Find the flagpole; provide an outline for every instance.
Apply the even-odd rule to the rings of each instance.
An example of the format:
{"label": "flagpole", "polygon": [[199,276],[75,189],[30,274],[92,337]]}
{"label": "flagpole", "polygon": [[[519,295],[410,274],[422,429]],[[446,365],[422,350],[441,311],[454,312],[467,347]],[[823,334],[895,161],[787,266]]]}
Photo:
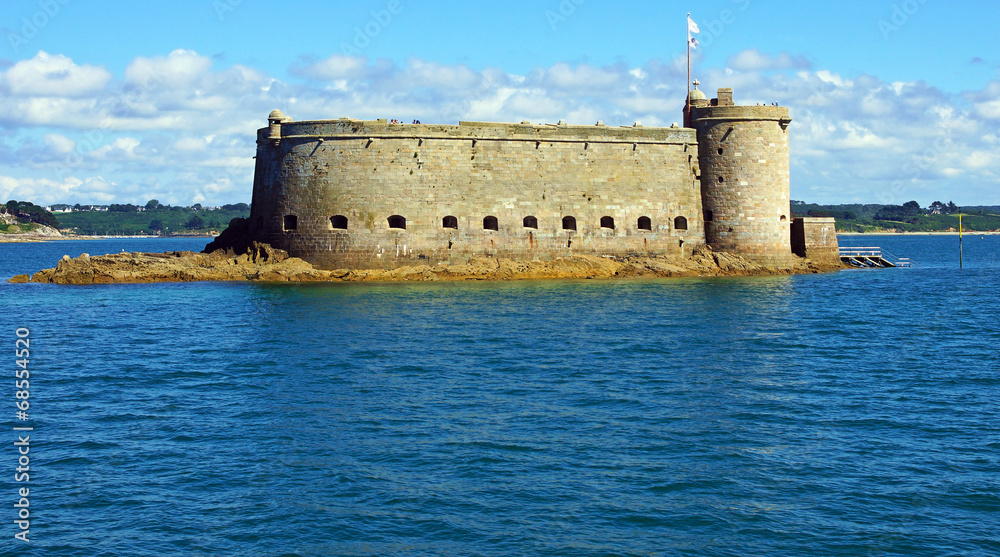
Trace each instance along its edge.
{"label": "flagpole", "polygon": [[685,106],[686,110],[685,119],[685,125],[690,126],[690,114],[691,106],[690,108],[691,76],[691,58],[690,54],[691,46],[691,42],[690,13],[688,13],[686,23],[688,40],[687,41],[687,95],[685,99]]}

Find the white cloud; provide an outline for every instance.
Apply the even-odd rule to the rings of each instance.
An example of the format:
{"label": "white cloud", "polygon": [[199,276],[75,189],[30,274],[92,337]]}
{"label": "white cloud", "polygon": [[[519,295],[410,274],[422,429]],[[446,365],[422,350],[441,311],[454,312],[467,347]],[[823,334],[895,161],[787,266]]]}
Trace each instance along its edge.
{"label": "white cloud", "polygon": [[128,137],[116,138],[112,143],[102,146],[87,153],[87,157],[92,159],[101,160],[132,159],[136,157],[135,149],[142,143],[139,139]]}
{"label": "white cloud", "polygon": [[125,72],[125,81],[128,85],[148,90],[164,87],[169,89],[193,85],[210,70],[212,63],[210,58],[198,55],[196,52],[179,49],[172,52],[167,56],[151,58],[138,57],[129,64]]}
{"label": "white cloud", "polygon": [[854,83],[849,80],[845,80],[838,74],[834,74],[827,70],[821,70],[814,73],[818,78],[824,82],[832,84],[838,87],[850,87]]}
{"label": "white cloud", "polygon": [[76,147],[76,142],[60,134],[48,134],[43,137],[45,143],[54,153],[62,155],[72,153]]}
{"label": "white cloud", "polygon": [[32,202],[41,205],[47,205],[55,203],[112,203],[118,198],[116,185],[99,177],[91,177],[86,179],[70,178],[61,181],[42,178],[17,178],[0,175],[0,198]]}
{"label": "white cloud", "polygon": [[362,57],[358,57],[342,55],[334,55],[327,59],[309,64],[303,67],[293,67],[291,71],[295,74],[322,81],[333,81],[348,78],[357,78],[364,75],[368,60]]}
{"label": "white cloud", "polygon": [[982,117],[989,119],[1000,119],[1000,99],[975,104],[977,114]]}
{"label": "white cloud", "polygon": [[896,138],[885,138],[877,135],[863,126],[850,122],[841,122],[829,125],[825,130],[817,131],[812,137],[816,141],[823,141],[827,149],[839,150],[844,149],[863,149],[867,150],[888,148],[897,143]]}
{"label": "white cloud", "polygon": [[409,59],[403,71],[399,73],[398,83],[406,87],[452,88],[460,90],[464,90],[477,87],[483,80],[480,74],[463,65],[450,66],[416,59]]}
{"label": "white cloud", "polygon": [[44,96],[8,99],[0,105],[0,119],[7,120],[32,126],[75,127],[96,127],[99,121],[99,114],[95,108],[98,101],[94,98],[59,98]]}
{"label": "white cloud", "polygon": [[196,137],[186,137],[188,138],[183,138],[174,143],[174,147],[177,151],[186,152],[197,152],[202,151],[207,148],[208,143],[204,138]]}
{"label": "white cloud", "polygon": [[810,63],[803,56],[793,56],[785,51],[774,56],[761,53],[758,49],[749,49],[732,56],[727,62],[727,66],[735,71],[748,72],[779,70],[806,69],[810,68]]}
{"label": "white cloud", "polygon": [[16,97],[78,97],[99,91],[112,79],[112,75],[103,68],[88,65],[78,66],[68,57],[61,55],[52,55],[40,50],[34,58],[18,62],[3,74],[2,81],[10,94]]}
{"label": "white cloud", "polygon": [[536,123],[554,123],[565,117],[567,110],[567,106],[564,102],[548,97],[543,90],[529,90],[516,92],[504,103],[502,110],[510,114],[518,114],[523,116],[509,119],[523,118]]}
{"label": "white cloud", "polygon": [[[166,56],[134,59],[118,81],[101,68],[77,65],[67,57],[42,53],[0,72],[0,162],[9,176],[0,185],[36,202],[144,202],[152,196],[166,203],[224,203],[250,200],[256,129],[266,125],[265,117],[274,107],[299,120],[342,117],[419,119],[426,123],[455,123],[460,120],[556,122],[562,118],[573,124],[664,125],[680,120],[687,73],[683,57],[640,65],[616,64],[605,66],[559,63],[518,75],[499,68],[472,69],[466,65],[411,59],[402,64],[339,55],[289,69],[301,81],[286,83],[247,66],[215,68],[211,58],[178,49]],[[812,69],[803,57],[784,52],[773,56],[749,49],[732,57],[724,68],[705,68],[697,73],[710,97],[717,87],[733,87],[738,104],[775,103],[790,107],[793,197],[828,203],[860,198],[869,201],[901,179],[906,185],[899,197],[951,197],[959,178],[974,202],[996,202],[1000,174],[996,120],[1000,119],[1000,81],[956,97],[922,82],[889,82],[872,75],[846,75],[827,68]],[[50,94],[58,85],[65,86],[61,95]]]}
{"label": "white cloud", "polygon": [[984,168],[990,166],[998,167],[1000,160],[1000,152],[994,151],[991,152],[979,150],[971,153],[966,158],[967,166],[973,168]]}
{"label": "white cloud", "polygon": [[614,67],[598,68],[584,64],[574,68],[564,63],[558,63],[551,67],[539,71],[535,77],[539,84],[550,89],[562,90],[569,90],[574,92],[612,89],[623,84],[637,78],[624,67]]}

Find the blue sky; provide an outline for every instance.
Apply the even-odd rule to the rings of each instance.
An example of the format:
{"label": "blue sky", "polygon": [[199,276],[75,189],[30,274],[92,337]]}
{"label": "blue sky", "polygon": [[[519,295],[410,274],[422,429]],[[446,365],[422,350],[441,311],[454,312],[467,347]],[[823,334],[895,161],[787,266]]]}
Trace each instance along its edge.
{"label": "blue sky", "polygon": [[693,74],[708,92],[730,85],[739,103],[778,102],[792,111],[792,198],[826,203],[954,200],[959,205],[1000,204],[1000,47],[995,28],[1000,7],[988,1],[945,4],[939,0],[883,0],[828,2],[713,0],[703,2],[558,0],[457,3],[409,0],[267,2],[263,0],[179,0],[167,3],[123,1],[37,0],[5,2],[0,30],[0,197],[45,203],[142,203],[153,197],[170,204],[249,202],[255,131],[274,107],[296,119],[384,117],[452,124],[462,119],[549,122],[667,125],[679,120],[685,87],[685,15],[688,11],[701,27]]}

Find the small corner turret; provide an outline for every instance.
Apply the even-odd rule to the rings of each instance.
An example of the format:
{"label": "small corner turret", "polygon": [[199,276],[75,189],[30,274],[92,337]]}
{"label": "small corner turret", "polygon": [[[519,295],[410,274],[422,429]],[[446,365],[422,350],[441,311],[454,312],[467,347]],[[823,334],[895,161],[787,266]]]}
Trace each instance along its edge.
{"label": "small corner turret", "polygon": [[696,79],[693,82],[694,88],[688,95],[687,101],[685,105],[683,117],[684,127],[689,128],[691,127],[690,117],[692,109],[707,106],[709,102],[705,94],[697,88],[700,84],[700,81]]}
{"label": "small corner turret", "polygon": [[275,109],[268,115],[269,129],[269,133],[268,138],[276,148],[280,144],[281,136],[281,123],[293,121],[287,117],[280,110]]}

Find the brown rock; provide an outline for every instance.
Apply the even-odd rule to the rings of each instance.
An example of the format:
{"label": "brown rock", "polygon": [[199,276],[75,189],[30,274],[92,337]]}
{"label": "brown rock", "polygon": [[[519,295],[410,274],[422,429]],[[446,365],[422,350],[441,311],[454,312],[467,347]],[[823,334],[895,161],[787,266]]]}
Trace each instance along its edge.
{"label": "brown rock", "polygon": [[[406,266],[391,270],[319,270],[300,258],[289,258],[287,253],[265,244],[252,243],[242,255],[220,250],[205,255],[187,252],[149,253],[124,253],[90,257],[86,253],[75,259],[64,256],[54,269],[42,270],[30,277],[31,282],[63,284],[93,284],[195,281],[246,281],[281,282],[354,281],[520,280],[548,278],[584,278],[595,279],[647,277],[786,274],[790,271],[768,269],[738,256],[701,247],[688,257],[661,256],[600,257],[589,255],[578,255],[547,261],[519,261],[478,256],[463,264],[430,266]],[[791,273],[811,273],[835,270],[840,267],[824,266],[802,259]],[[27,275],[20,275],[9,282],[27,282]]]}

